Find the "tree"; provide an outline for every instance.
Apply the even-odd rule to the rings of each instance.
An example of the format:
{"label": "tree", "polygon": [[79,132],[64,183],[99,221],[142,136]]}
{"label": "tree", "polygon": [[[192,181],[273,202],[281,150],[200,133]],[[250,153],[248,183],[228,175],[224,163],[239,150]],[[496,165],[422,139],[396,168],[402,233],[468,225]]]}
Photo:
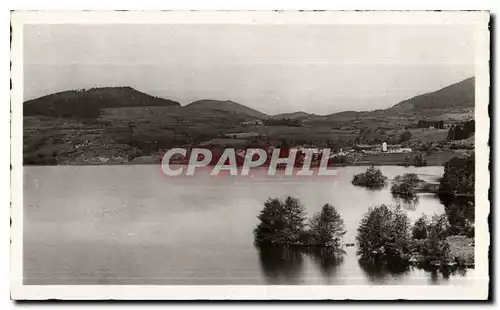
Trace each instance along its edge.
{"label": "tree", "polygon": [[[419,254],[419,263],[428,266],[442,265],[448,262],[450,258],[450,246],[447,240],[446,240],[450,226],[445,213],[441,215],[434,215],[429,223],[427,223],[425,228],[427,235],[425,239],[415,243],[416,252]],[[413,231],[415,231],[417,223],[416,222]]]}
{"label": "tree", "polygon": [[287,197],[286,199],[274,198],[269,198],[264,204],[264,208],[257,217],[260,221],[260,222],[254,231],[254,241],[258,244],[298,244],[302,235],[305,225],[305,218],[306,220],[305,209],[298,199],[291,197]]}
{"label": "tree", "polygon": [[416,195],[416,189],[418,185],[421,181],[416,174],[412,173],[408,173],[401,176],[401,175],[396,176],[393,183],[391,187],[391,193],[395,196],[403,198],[414,198]]}
{"label": "tree", "polygon": [[406,130],[402,132],[399,138],[400,143],[403,143],[410,140],[412,137],[412,135],[410,131]]}
{"label": "tree", "polygon": [[447,217],[450,224],[449,233],[451,235],[462,235],[470,237],[474,237],[474,204],[470,201],[460,201],[458,198],[453,201],[445,206]]}
{"label": "tree", "polygon": [[427,217],[423,215],[415,221],[414,225],[412,229],[412,238],[415,239],[426,239],[427,237],[427,226],[429,225]]}
{"label": "tree", "polygon": [[363,186],[372,188],[383,187],[387,181],[387,177],[383,175],[381,171],[373,166],[372,166],[367,169],[365,173],[356,174],[353,178],[352,184],[356,186]]}
{"label": "tree", "polygon": [[360,255],[360,261],[374,263],[386,263],[392,260],[399,260],[406,261],[409,259],[410,243],[410,223],[409,219],[399,206],[392,208],[385,205],[382,205],[369,209],[362,219],[360,225],[357,230],[357,234],[356,238],[358,245],[357,255]]}
{"label": "tree", "polygon": [[315,214],[309,221],[309,231],[310,239],[314,244],[332,248],[336,250],[341,250],[343,247],[343,237],[346,232],[343,220],[341,216],[333,206],[329,204],[325,204],[322,208],[321,212]]}
{"label": "tree", "polygon": [[474,196],[475,184],[475,157],[473,153],[472,155],[464,158],[460,157],[454,157],[445,164],[445,168],[443,176],[440,182],[439,191],[440,196]]}

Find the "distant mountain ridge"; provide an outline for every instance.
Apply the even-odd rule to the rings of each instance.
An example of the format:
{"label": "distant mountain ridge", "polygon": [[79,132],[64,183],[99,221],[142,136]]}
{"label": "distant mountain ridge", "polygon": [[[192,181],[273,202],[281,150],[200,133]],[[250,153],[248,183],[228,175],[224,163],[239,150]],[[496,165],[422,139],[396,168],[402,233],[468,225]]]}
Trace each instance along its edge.
{"label": "distant mountain ridge", "polygon": [[[325,120],[348,119],[372,114],[389,113],[403,113],[436,110],[465,109],[474,108],[475,88],[475,78],[472,77],[432,92],[419,95],[403,101],[387,109],[371,111],[344,111],[326,115],[317,115],[302,111],[278,114],[271,116],[257,110],[236,102],[228,100],[224,101],[211,99],[198,100],[181,108],[186,109],[195,109],[199,112],[204,110],[222,112],[230,115],[234,114],[247,119],[267,119],[271,118],[277,120],[286,118],[296,120]],[[107,108],[134,107],[159,106],[171,106],[180,107],[179,102],[148,95],[130,87],[105,87],[86,90],[78,90],[61,92],[26,101],[23,106],[25,116],[36,115],[42,115],[58,117],[97,118],[100,114],[100,109]]]}

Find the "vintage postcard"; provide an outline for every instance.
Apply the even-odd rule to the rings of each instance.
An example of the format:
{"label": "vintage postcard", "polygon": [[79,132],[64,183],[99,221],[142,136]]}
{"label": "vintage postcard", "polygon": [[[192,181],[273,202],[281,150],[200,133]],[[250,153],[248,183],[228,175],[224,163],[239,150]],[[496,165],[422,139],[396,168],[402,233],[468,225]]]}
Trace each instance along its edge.
{"label": "vintage postcard", "polygon": [[104,299],[235,300],[452,299],[483,300],[488,298],[490,233],[487,219],[490,211],[489,191],[489,13],[480,11],[417,12],[254,11],[81,11],[16,11],[12,13],[11,73],[12,81],[11,104],[12,118],[11,295],[13,299]]}

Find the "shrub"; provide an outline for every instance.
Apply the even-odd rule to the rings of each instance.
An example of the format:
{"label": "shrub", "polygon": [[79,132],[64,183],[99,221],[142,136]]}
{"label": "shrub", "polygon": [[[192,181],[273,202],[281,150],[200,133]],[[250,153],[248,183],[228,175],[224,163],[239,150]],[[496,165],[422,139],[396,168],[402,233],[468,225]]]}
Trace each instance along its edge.
{"label": "shrub", "polygon": [[421,181],[416,174],[412,173],[408,173],[401,176],[399,175],[395,177],[394,182],[391,187],[391,193],[395,196],[408,199],[416,197],[416,189],[418,185]]}
{"label": "shrub", "polygon": [[408,260],[411,242],[410,233],[410,222],[407,216],[402,210],[400,206],[393,208],[383,205],[369,209],[362,219],[360,225],[357,230],[358,233],[356,237],[358,245],[357,255],[359,255],[361,261],[373,263],[386,262],[393,260]]}
{"label": "shrub", "polygon": [[315,245],[319,245],[332,248],[336,250],[339,250],[343,248],[343,237],[346,232],[343,220],[341,216],[331,204],[325,204],[320,212],[315,214],[309,221],[309,228],[310,242]]}
{"label": "shrub", "polygon": [[372,166],[367,169],[365,173],[356,174],[353,178],[352,184],[356,186],[362,186],[372,188],[376,188],[383,187],[387,181],[387,177],[382,174],[381,171],[373,166]]}
{"label": "shrub", "polygon": [[254,241],[258,244],[298,244],[304,229],[306,216],[304,208],[298,199],[290,197],[285,198],[287,199],[269,198],[264,204],[264,208],[257,217],[260,221],[260,222],[254,231]]}

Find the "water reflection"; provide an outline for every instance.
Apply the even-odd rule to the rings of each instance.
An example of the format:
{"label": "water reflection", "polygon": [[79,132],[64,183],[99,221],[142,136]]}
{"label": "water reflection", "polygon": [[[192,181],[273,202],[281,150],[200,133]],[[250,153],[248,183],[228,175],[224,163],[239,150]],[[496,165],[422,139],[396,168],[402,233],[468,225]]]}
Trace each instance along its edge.
{"label": "water reflection", "polygon": [[441,267],[428,268],[424,268],[422,269],[429,273],[429,280],[430,284],[443,284],[443,281],[447,283],[450,278],[450,276],[457,275],[461,276],[462,277],[466,276],[467,273],[466,269],[462,268],[456,268],[449,266],[443,266]]}
{"label": "water reflection", "polygon": [[315,248],[307,251],[306,250],[306,254],[309,255],[319,268],[322,274],[325,278],[329,278],[335,275],[338,268],[344,261],[344,255],[333,250],[328,248]]}
{"label": "water reflection", "polygon": [[393,196],[393,200],[397,203],[395,204],[401,205],[403,209],[410,211],[415,211],[419,202],[419,197],[417,196],[409,198],[402,198]]}
{"label": "water reflection", "polygon": [[307,255],[325,278],[331,278],[335,276],[337,268],[344,262],[344,254],[325,248],[298,248],[282,246],[256,246],[259,253],[260,265],[263,274],[269,284],[299,284],[303,279],[302,274],[304,259]]}
{"label": "water reflection", "polygon": [[301,278],[303,263],[302,252],[283,246],[257,246],[259,254],[260,264],[261,269],[266,279],[269,284],[297,284]]}
{"label": "water reflection", "polygon": [[359,260],[358,263],[360,267],[366,276],[369,281],[375,284],[382,284],[386,283],[388,279],[395,278],[402,276],[409,272],[410,268],[409,264],[399,260],[395,260],[383,263],[370,263]]}

